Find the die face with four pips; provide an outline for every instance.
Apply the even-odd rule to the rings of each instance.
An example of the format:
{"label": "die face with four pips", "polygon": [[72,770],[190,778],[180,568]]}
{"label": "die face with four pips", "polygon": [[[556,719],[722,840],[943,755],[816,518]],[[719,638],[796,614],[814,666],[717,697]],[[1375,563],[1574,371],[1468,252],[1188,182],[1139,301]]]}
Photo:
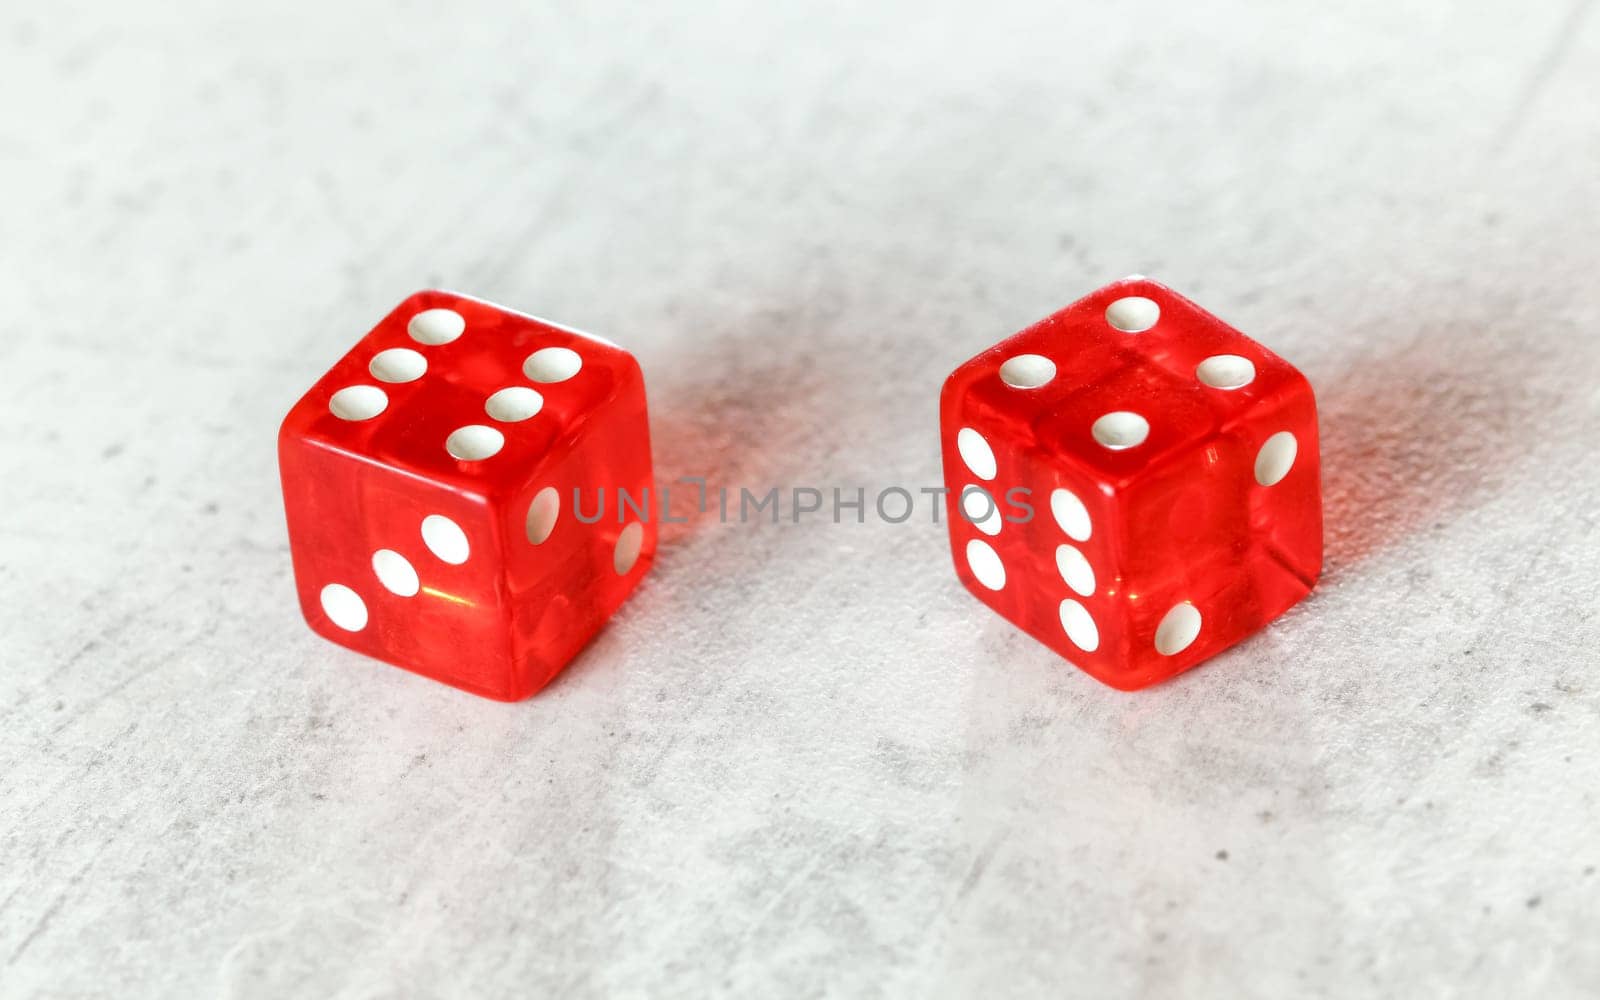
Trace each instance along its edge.
{"label": "die face with four pips", "polygon": [[959,577],[979,599],[1099,680],[1123,690],[1145,687],[1184,671],[1257,631],[1309,593],[1323,562],[1316,403],[1308,381],[1288,363],[1166,287],[1137,276],[1103,288],[960,365],[943,386],[940,421],[952,549]]}
{"label": "die face with four pips", "polygon": [[[643,376],[633,356],[606,341],[457,294],[429,290],[411,296],[375,327],[294,406],[279,431],[279,457],[296,583],[304,615],[314,631],[342,645],[486,697],[514,701],[540,690],[587,643],[643,577],[653,557],[657,530],[648,509],[652,471]],[[572,507],[581,496],[582,519]]]}

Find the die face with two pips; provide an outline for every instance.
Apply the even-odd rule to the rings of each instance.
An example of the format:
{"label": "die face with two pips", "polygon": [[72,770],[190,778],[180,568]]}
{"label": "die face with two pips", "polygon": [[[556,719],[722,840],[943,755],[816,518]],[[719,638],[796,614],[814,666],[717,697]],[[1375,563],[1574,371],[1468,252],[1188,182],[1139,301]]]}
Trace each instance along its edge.
{"label": "die face with two pips", "polygon": [[[279,431],[279,457],[297,590],[305,617],[314,630],[337,643],[478,694],[506,701],[527,697],[547,684],[591,638],[643,577],[654,555],[655,520],[618,501],[624,491],[648,508],[652,471],[643,375],[631,354],[603,340],[457,294],[428,290],[411,296],[375,327],[294,406]],[[575,491],[581,491],[584,519],[574,516]]]}
{"label": "die face with two pips", "polygon": [[941,395],[941,433],[951,540],[958,576],[979,599],[1093,676],[1119,689],[1139,689],[1182,672],[1257,631],[1309,593],[1320,572],[1323,545],[1315,400],[1309,382],[1289,364],[1175,292],[1145,278],[1131,278],[1103,288],[964,363],[948,378]]}

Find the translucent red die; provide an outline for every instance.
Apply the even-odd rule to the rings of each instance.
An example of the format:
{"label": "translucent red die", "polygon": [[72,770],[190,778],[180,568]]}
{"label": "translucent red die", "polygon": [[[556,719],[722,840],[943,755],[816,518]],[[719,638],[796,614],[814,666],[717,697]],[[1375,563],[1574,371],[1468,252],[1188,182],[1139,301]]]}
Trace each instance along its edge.
{"label": "translucent red die", "polygon": [[589,640],[640,581],[653,558],[656,533],[648,502],[652,473],[644,384],[636,359],[609,342],[458,294],[427,290],[409,297],[354,346],[290,411],[279,432],[279,460],[297,589],[303,613],[314,630],[334,642],[474,693],[505,701],[524,698],[544,687]]}
{"label": "translucent red die", "polygon": [[1096,678],[1121,690],[1141,688],[1176,675],[1254,633],[1309,593],[1321,571],[1322,539],[1317,420],[1312,386],[1293,366],[1165,286],[1137,276],[1106,286],[961,365],[943,385],[940,420],[951,541],[958,576],[980,600]]}

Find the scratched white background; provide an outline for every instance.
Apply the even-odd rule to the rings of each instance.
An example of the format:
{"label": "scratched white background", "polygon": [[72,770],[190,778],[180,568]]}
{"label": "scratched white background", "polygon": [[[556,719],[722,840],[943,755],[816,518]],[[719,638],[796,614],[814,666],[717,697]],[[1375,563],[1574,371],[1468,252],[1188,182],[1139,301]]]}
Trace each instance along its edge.
{"label": "scratched white background", "polygon": [[[196,3],[6,5],[0,28],[0,996],[1278,996],[1580,995],[1600,987],[1600,279],[1600,19],[1591,4],[1363,2],[675,4]],[[655,573],[600,638],[543,697],[511,707],[478,700],[324,644],[297,618],[276,477],[273,435],[286,408],[374,320],[416,287],[447,285],[619,339],[638,353],[650,384],[658,473],[742,486],[937,484],[936,390],[945,372],[983,346],[1132,270],[1164,279],[1303,367],[1323,401],[1329,561],[1316,595],[1258,637],[1176,682],[1135,695],[1104,689],[998,620],[960,589],[932,525],[687,526],[668,533]]]}

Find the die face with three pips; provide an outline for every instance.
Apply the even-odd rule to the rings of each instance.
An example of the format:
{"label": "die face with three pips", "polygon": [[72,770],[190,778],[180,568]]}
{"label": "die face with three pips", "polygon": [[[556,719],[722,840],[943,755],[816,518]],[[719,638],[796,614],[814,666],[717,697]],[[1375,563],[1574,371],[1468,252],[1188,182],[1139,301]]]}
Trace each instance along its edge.
{"label": "die face with three pips", "polygon": [[940,427],[953,558],[961,580],[980,600],[1094,677],[1119,689],[1139,689],[1178,674],[1249,636],[1310,593],[1323,562],[1316,407],[1310,384],[1292,365],[1161,284],[1137,277],[1109,285],[978,355],[950,375],[941,394]]}
{"label": "die face with three pips", "polygon": [[[279,457],[297,589],[304,614],[313,630],[337,643],[480,695],[503,700],[522,699],[542,688],[587,643],[643,577],[654,557],[655,520],[617,502],[621,494],[648,498],[652,472],[643,377],[635,358],[614,344],[464,296],[428,290],[411,296],[376,326],[293,406],[279,432]],[[575,491],[582,491],[585,520],[574,516]]]}

